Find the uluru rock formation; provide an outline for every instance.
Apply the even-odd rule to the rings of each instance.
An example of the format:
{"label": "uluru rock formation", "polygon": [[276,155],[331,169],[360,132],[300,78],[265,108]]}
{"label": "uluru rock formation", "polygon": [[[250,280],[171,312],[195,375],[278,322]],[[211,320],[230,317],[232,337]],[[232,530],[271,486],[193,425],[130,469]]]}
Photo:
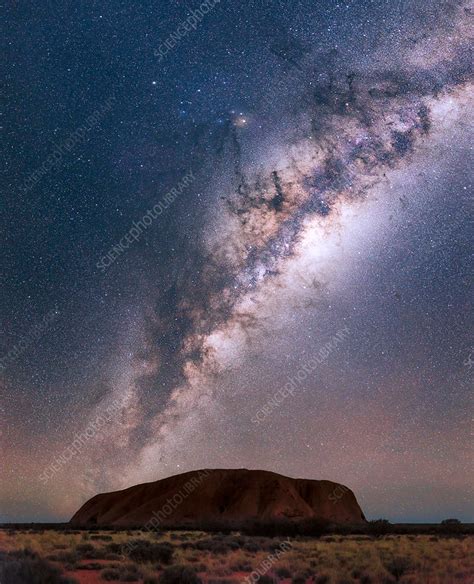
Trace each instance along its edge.
{"label": "uluru rock formation", "polygon": [[142,526],[148,523],[159,525],[179,526],[215,522],[226,522],[238,524],[253,520],[269,521],[276,520],[289,520],[296,521],[314,519],[337,523],[364,523],[365,518],[353,492],[345,486],[325,480],[294,479],[268,471],[239,469],[216,469],[189,472],[153,482],[133,486],[124,490],[96,495],[85,503],[73,516],[70,523],[75,525],[120,526]]}

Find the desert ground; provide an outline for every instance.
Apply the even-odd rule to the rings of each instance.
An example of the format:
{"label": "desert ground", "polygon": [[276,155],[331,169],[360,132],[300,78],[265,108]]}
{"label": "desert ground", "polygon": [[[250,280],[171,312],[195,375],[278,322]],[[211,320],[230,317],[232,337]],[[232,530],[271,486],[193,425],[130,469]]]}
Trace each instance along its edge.
{"label": "desert ground", "polygon": [[0,584],[101,584],[105,582],[136,582],[144,584],[191,584],[195,583],[218,584],[246,582],[301,584],[397,583],[474,583],[474,537],[473,533],[445,534],[391,534],[325,535],[318,537],[269,537],[236,533],[208,533],[200,531],[179,531],[149,532],[141,530],[90,530],[23,528],[4,527],[0,531]]}

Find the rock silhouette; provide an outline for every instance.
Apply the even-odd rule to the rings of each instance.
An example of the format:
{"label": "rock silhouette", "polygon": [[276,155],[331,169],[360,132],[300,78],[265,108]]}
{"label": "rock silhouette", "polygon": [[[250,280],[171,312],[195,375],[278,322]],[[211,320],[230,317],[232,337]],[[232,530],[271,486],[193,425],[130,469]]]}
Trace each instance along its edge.
{"label": "rock silhouette", "polygon": [[365,523],[365,517],[352,491],[343,485],[334,482],[323,480],[295,479],[267,471],[240,469],[214,469],[188,472],[153,482],[133,486],[124,490],[96,495],[85,503],[72,517],[70,524],[85,526],[91,525],[104,526],[142,526],[148,524],[176,526],[220,522],[239,524],[254,520],[269,522],[281,520],[300,521],[311,519],[337,523]]}

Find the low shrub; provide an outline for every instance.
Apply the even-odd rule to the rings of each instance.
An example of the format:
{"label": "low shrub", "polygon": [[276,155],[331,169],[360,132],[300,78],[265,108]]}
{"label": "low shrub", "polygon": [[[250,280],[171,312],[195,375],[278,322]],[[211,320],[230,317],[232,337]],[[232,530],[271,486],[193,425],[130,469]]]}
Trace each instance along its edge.
{"label": "low shrub", "polygon": [[226,554],[232,551],[238,550],[240,546],[236,538],[226,538],[222,536],[217,536],[215,537],[201,540],[195,543],[183,544],[182,548],[189,548],[201,551],[208,551],[214,554]]}
{"label": "low shrub", "polygon": [[259,584],[276,584],[277,580],[272,577],[268,575],[261,575],[258,581]]}
{"label": "low shrub", "polygon": [[317,584],[329,584],[331,581],[331,576],[327,574],[321,574],[314,576],[314,583]]}
{"label": "low shrub", "polygon": [[182,549],[194,549],[200,551],[207,551],[213,554],[224,554],[241,549],[251,553],[256,553],[261,551],[272,552],[279,548],[279,543],[271,539],[266,539],[263,537],[249,537],[237,535],[224,535],[220,534],[213,537],[193,542],[183,542],[181,545]]}
{"label": "low shrub", "polygon": [[408,557],[402,556],[393,556],[387,561],[383,563],[387,571],[395,578],[397,582],[408,572],[413,568],[413,563]]}
{"label": "low shrub", "polygon": [[110,553],[117,554],[123,553],[122,552],[122,545],[118,543],[109,543],[105,545],[105,550]]}
{"label": "low shrub", "polygon": [[118,569],[114,568],[107,568],[103,570],[102,570],[100,575],[102,580],[107,581],[119,581],[120,575],[120,573]]}
{"label": "low shrub", "polygon": [[7,553],[9,554],[0,553],[0,582],[3,584],[77,584],[74,580],[62,576],[59,569],[49,563],[30,550],[26,549],[21,551]]}
{"label": "low shrub", "polygon": [[290,578],[291,576],[291,574],[289,570],[285,567],[277,567],[275,570],[276,575],[280,578]]}
{"label": "low shrub", "polygon": [[89,555],[94,555],[96,550],[95,546],[89,543],[84,543],[82,544],[77,544],[76,549],[77,553],[84,557],[86,557]]}
{"label": "low shrub", "polygon": [[175,565],[165,569],[161,575],[159,581],[160,584],[202,584],[202,580],[201,580],[193,569],[187,566],[181,565]]}
{"label": "low shrub", "polygon": [[240,572],[251,572],[252,570],[252,566],[249,561],[243,560],[241,560],[231,564],[230,567],[233,571]]}
{"label": "low shrub", "polygon": [[135,564],[129,564],[123,565],[119,564],[104,569],[101,573],[101,578],[106,581],[134,582],[139,581],[142,575],[140,571]]}
{"label": "low shrub", "polygon": [[77,565],[76,568],[78,570],[100,570],[103,566],[103,565],[97,562],[89,562],[91,563]]}
{"label": "low shrub", "polygon": [[46,557],[49,560],[59,562],[66,565],[70,566],[74,566],[78,562],[80,558],[76,551],[72,550],[61,550],[57,552]]}
{"label": "low shrub", "polygon": [[120,572],[120,581],[123,582],[136,582],[140,580],[141,579],[141,575],[133,571],[126,571],[126,570]]}
{"label": "low shrub", "polygon": [[163,564],[169,564],[173,558],[174,548],[172,544],[166,542],[162,543],[153,543],[147,540],[131,540],[129,545],[123,546],[122,550],[130,559],[139,563],[154,562],[159,562]]}
{"label": "low shrub", "polygon": [[388,520],[384,519],[376,519],[378,520],[369,521],[366,528],[368,534],[374,536],[379,537],[387,534],[392,531],[392,525]]}

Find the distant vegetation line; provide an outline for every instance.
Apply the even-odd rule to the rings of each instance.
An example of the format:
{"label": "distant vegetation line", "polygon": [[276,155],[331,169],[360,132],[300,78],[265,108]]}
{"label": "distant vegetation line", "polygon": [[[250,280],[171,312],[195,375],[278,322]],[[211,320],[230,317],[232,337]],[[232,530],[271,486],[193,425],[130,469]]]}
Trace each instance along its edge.
{"label": "distant vegetation line", "polygon": [[[342,525],[330,524],[315,520],[308,520],[297,523],[288,521],[250,521],[240,525],[235,523],[227,522],[212,522],[175,525],[164,525],[157,532],[176,531],[196,531],[228,533],[238,531],[248,535],[275,537],[284,535],[295,536],[307,536],[314,537],[333,534],[340,535],[367,535],[372,536],[395,535],[465,535],[474,534],[474,523],[463,523],[454,519],[445,520],[440,523],[392,523],[384,519],[368,521],[365,525]],[[86,526],[73,526],[69,523],[0,523],[0,529],[11,531],[29,529],[34,532],[50,530],[61,531],[68,533],[76,533],[102,531],[123,532],[140,531],[144,529],[143,525],[129,526],[99,526],[94,525]]]}

